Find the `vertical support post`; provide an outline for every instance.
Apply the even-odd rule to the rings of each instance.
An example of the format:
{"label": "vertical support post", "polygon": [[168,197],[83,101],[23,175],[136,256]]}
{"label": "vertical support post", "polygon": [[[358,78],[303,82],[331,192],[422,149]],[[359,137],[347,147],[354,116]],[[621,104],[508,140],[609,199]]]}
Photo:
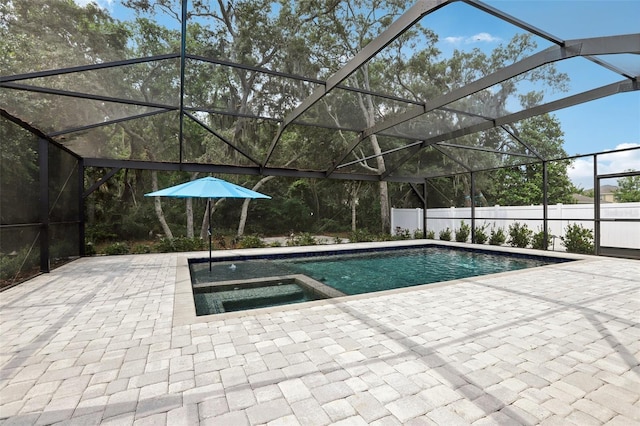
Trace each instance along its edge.
{"label": "vertical support post", "polygon": [[598,176],[597,159],[597,154],[593,156],[593,164],[594,186],[594,246],[595,254],[598,255],[600,254],[600,234],[601,230],[600,215],[600,180]]}
{"label": "vertical support post", "polygon": [[85,172],[83,159],[78,159],[78,202],[79,238],[79,256],[86,256],[85,245],[85,200],[83,195],[84,193],[84,172]]}
{"label": "vertical support post", "polygon": [[426,239],[427,237],[427,193],[428,195],[427,186],[427,181],[426,177],[424,182],[423,189],[423,238]]}
{"label": "vertical support post", "polygon": [[39,140],[39,170],[40,198],[39,203],[40,215],[40,268],[41,272],[50,272],[50,268],[49,231],[49,171],[48,173],[49,165],[48,159],[49,155],[49,142],[41,137]]}
{"label": "vertical support post", "polygon": [[475,208],[475,196],[476,192],[475,181],[475,174],[472,170],[470,173],[471,186],[470,190],[471,192],[470,196],[471,200],[471,242],[475,244],[475,226],[476,222],[475,217],[476,219]]}
{"label": "vertical support post", "polygon": [[209,272],[213,271],[212,270],[212,235],[211,214],[211,205],[210,203],[211,199],[207,197],[207,204],[208,222],[208,226],[209,248]]}
{"label": "vertical support post", "polygon": [[184,112],[184,90],[185,78],[186,56],[187,17],[187,10],[188,12],[187,4],[188,0],[181,0],[182,7],[181,18],[181,35],[180,58],[180,80],[179,127],[179,164],[182,165],[183,161],[183,153],[184,149],[183,144],[183,134]]}
{"label": "vertical support post", "polygon": [[543,176],[542,174],[543,182],[543,242],[543,246],[544,250],[548,250],[548,243],[549,239],[548,234],[548,174],[547,161],[543,160],[542,167],[543,165]]}

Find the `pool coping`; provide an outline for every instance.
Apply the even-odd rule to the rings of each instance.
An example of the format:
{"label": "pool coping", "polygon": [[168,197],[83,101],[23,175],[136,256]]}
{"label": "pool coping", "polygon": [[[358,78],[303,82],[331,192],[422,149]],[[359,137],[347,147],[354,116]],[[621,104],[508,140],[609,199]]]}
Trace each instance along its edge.
{"label": "pool coping", "polygon": [[[196,316],[192,284],[189,266],[189,259],[202,259],[203,255],[199,251],[177,256],[173,320],[173,326],[181,326],[252,315],[265,314],[338,303],[345,301],[359,300],[395,294],[453,285],[467,282],[469,278],[459,279],[354,295],[346,295],[325,299],[300,303],[240,311]],[[396,241],[361,243],[331,244],[310,246],[280,247],[215,251],[211,257],[217,261],[232,260],[246,257],[275,256],[279,255],[292,256],[308,253],[337,252],[347,252],[355,250],[372,250],[390,248],[408,248],[414,246],[447,246],[475,251],[513,254],[529,257],[555,258],[570,261],[586,261],[599,259],[600,257],[562,252],[555,252],[499,246],[491,246],[436,240],[401,240]],[[480,277],[498,277],[518,274],[522,270],[515,270],[484,275]],[[566,262],[555,263],[537,268],[547,268],[562,267]],[[270,280],[274,277],[265,277],[264,280]]]}

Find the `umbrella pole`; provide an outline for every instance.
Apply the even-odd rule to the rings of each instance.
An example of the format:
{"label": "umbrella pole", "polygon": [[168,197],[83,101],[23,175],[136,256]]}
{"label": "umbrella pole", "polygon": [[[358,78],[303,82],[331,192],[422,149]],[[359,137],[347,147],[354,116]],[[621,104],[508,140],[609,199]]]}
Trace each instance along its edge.
{"label": "umbrella pole", "polygon": [[209,272],[211,272],[212,268],[212,234],[211,219],[211,215],[210,198],[207,198],[207,209],[209,217],[208,220],[208,225],[209,247]]}

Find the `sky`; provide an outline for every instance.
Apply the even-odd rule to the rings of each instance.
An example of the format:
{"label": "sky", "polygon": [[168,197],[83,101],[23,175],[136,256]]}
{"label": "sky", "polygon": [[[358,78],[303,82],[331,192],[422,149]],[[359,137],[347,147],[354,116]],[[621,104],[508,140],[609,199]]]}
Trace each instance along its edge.
{"label": "sky", "polygon": [[[537,27],[550,34],[564,40],[622,34],[640,33],[640,0],[483,0],[489,5]],[[564,136],[564,148],[568,155],[587,154],[631,147],[640,146],[640,91],[615,95],[552,113],[560,120]],[[438,47],[444,57],[450,56],[454,49],[466,51],[476,48],[488,53],[500,44],[506,44],[520,29],[461,2],[455,2],[427,16],[421,23],[435,31],[440,36]],[[565,93],[545,93],[545,100],[550,101],[623,80],[622,76],[605,69],[583,58],[577,58],[556,63],[558,70],[570,76],[569,91]],[[640,149],[617,156],[603,156],[599,162],[599,170],[604,173],[622,172],[629,169],[640,170]],[[640,55],[615,55],[605,59],[637,75],[640,75]],[[580,161],[576,161],[569,175],[577,185],[586,188],[592,187],[591,177],[585,180],[585,172],[588,168]],[[123,16],[118,0],[97,0],[98,4],[117,17]],[[539,50],[551,46],[549,42],[539,39]],[[86,4],[91,0],[74,0],[79,4]],[[591,165],[587,176],[591,176],[593,169]]]}

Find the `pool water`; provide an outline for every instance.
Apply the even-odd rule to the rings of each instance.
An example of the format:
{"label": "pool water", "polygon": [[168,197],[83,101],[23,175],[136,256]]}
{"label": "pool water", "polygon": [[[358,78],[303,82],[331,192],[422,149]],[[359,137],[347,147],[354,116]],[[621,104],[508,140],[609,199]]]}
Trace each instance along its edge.
{"label": "pool water", "polygon": [[205,282],[250,279],[261,277],[303,274],[349,295],[365,293],[432,283],[547,265],[557,261],[547,258],[523,257],[437,247],[427,247],[410,249],[356,253],[343,253],[321,256],[311,256],[285,259],[281,258],[214,263],[210,274],[207,263],[192,264],[192,277],[195,282]]}

